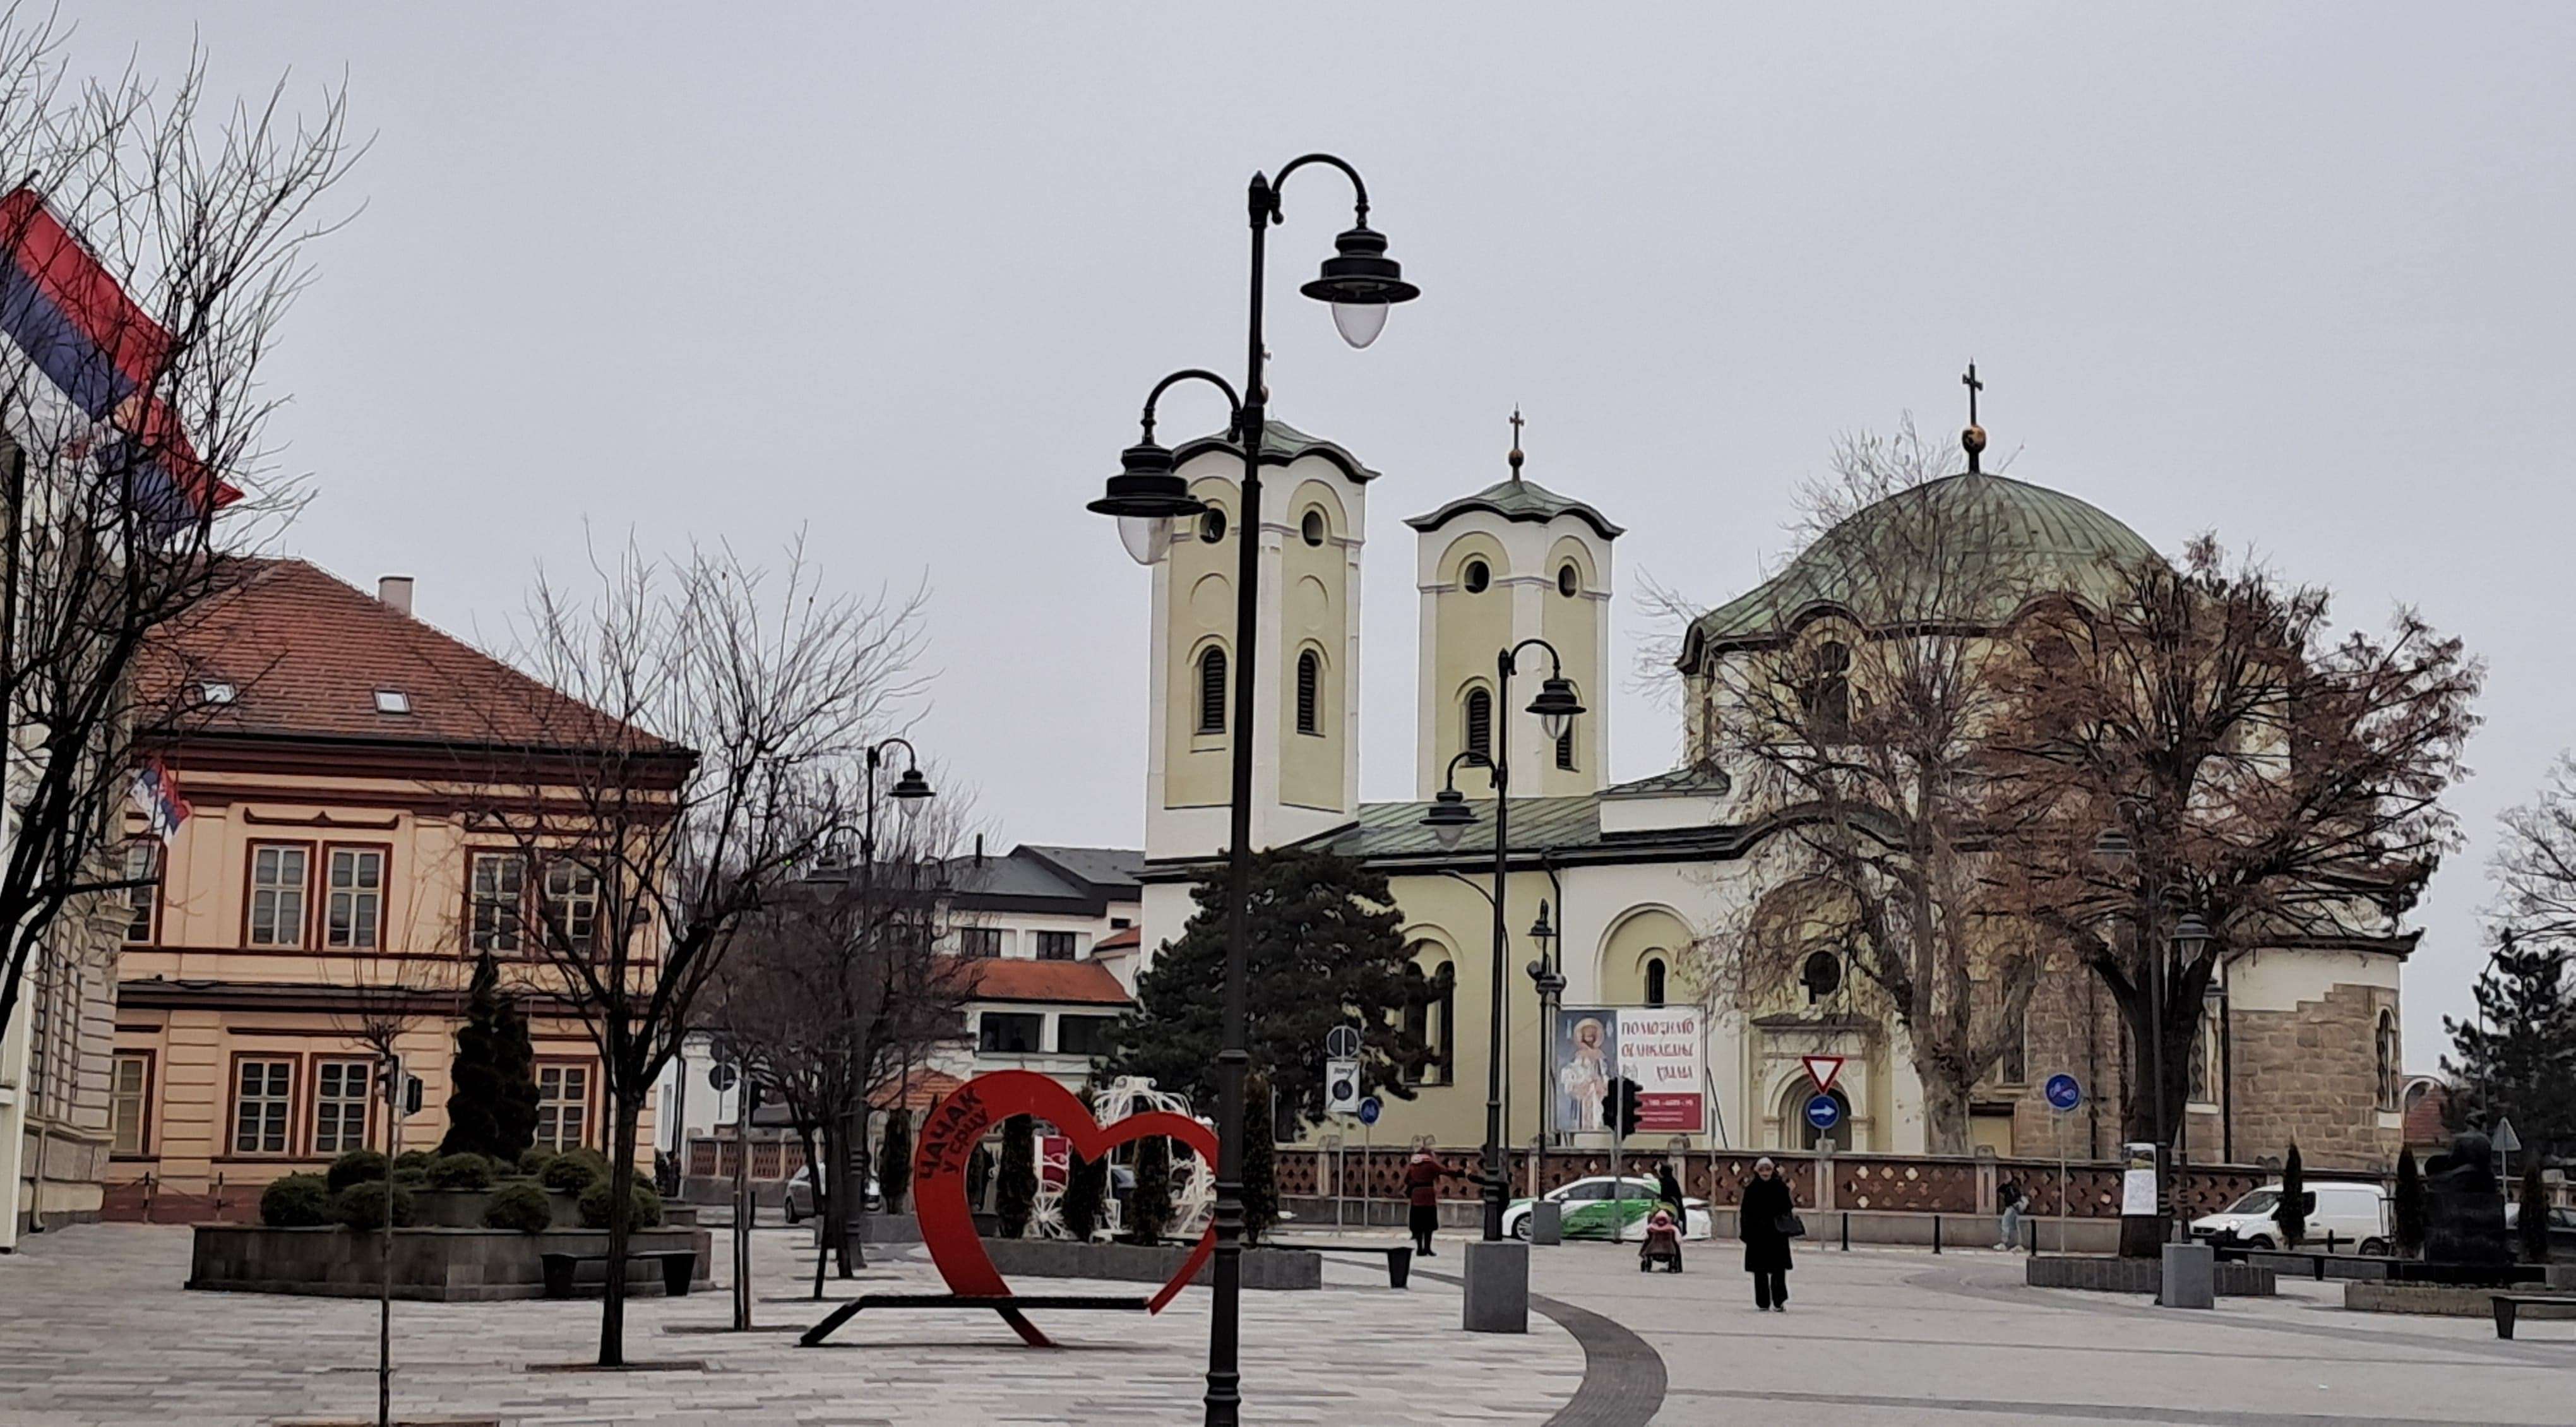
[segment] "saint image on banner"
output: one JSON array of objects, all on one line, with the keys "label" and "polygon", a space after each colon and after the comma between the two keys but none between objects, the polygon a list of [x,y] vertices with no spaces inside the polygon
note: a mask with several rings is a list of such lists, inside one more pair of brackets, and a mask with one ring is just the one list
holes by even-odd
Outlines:
[{"label": "saint image on banner", "polygon": [[1605,1129],[1604,1099],[1618,1074],[1618,1012],[1610,1008],[1562,1008],[1558,1011],[1552,1044],[1557,1101],[1553,1124],[1559,1132],[1591,1132]]}]

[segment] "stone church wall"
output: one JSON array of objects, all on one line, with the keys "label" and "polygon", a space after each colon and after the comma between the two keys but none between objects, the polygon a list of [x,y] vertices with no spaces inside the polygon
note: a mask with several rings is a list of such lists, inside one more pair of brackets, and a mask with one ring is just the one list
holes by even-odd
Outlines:
[{"label": "stone church wall", "polygon": [[2248,1161],[2282,1156],[2294,1139],[2308,1167],[2386,1171],[2398,1153],[2401,1129],[2381,1126],[2375,1036],[2379,1011],[2397,1009],[2398,997],[2394,989],[2346,983],[2333,986],[2322,1000],[2302,1000],[2290,1011],[2249,1010],[2239,1004],[2234,1013],[2235,1139],[2239,1157]]}]

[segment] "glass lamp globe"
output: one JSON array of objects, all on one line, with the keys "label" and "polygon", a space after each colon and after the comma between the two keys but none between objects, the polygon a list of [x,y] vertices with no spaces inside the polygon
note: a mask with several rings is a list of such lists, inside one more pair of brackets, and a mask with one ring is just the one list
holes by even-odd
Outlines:
[{"label": "glass lamp globe", "polygon": [[1332,320],[1344,341],[1353,349],[1366,349],[1383,333],[1392,304],[1336,302],[1331,305]]},{"label": "glass lamp globe", "polygon": [[1171,523],[1168,517],[1154,516],[1124,515],[1118,518],[1118,533],[1127,553],[1140,565],[1151,566],[1163,559],[1171,544]]}]

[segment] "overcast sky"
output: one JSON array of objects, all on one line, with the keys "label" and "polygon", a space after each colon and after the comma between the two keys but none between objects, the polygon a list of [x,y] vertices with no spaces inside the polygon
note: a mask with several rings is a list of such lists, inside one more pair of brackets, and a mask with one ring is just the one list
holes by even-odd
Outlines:
[{"label": "overcast sky", "polygon": [[[2576,7],[2028,6],[1645,7],[1069,5],[91,3],[69,7],[84,64],[166,70],[199,38],[224,89],[258,89],[286,70],[308,98],[344,74],[372,152],[351,182],[366,211],[331,243],[267,370],[293,401],[271,432],[319,492],[289,547],[355,582],[414,573],[422,615],[464,633],[500,631],[537,563],[578,561],[585,538],[772,548],[808,527],[838,586],[931,584],[936,698],[915,730],[1002,841],[1140,842],[1148,579],[1083,505],[1115,463],[1146,387],[1175,366],[1240,367],[1244,179],[1315,147],[1353,159],[1420,300],[1357,354],[1294,291],[1349,215],[1331,174],[1300,174],[1273,242],[1273,411],[1378,467],[1366,554],[1363,794],[1410,795],[1415,657],[1409,516],[1501,476],[1511,405],[1527,409],[1528,474],[1631,527],[1617,547],[1621,648],[1644,633],[1630,596],[1644,573],[1712,603],[1747,588],[1780,553],[1795,488],[1847,429],[1960,423],[1960,366],[1979,363],[1988,427],[2015,474],[2095,501],[2168,550],[2206,528],[2336,592],[2343,618],[2376,626],[2407,600],[2493,665],[2471,779],[2454,798],[2472,843],[2435,882],[2407,986],[2409,1063],[2431,1069],[2443,1014],[2464,1012],[2495,812],[2526,797],[2570,734],[2568,417],[2576,379]],[[1634,689],[1611,704],[1614,777],[1664,769],[1678,740],[1673,710]],[[1218,424],[1183,400],[1167,435]]]}]

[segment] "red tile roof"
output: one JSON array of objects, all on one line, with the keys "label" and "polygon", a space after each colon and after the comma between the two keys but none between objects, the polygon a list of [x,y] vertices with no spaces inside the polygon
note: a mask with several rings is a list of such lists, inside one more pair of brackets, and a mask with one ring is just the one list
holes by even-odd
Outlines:
[{"label": "red tile roof", "polygon": [[970,997],[981,1000],[1079,1003],[1124,1006],[1131,1000],[1112,972],[1092,961],[1047,961],[1019,958],[989,958],[965,963],[970,970]]},{"label": "red tile roof", "polygon": [[883,1081],[870,1094],[870,1104],[879,1109],[892,1109],[898,1102],[907,1109],[927,1110],[964,1082],[958,1078],[936,1070],[922,1069],[911,1072],[908,1077]]},{"label": "red tile roof", "polygon": [[[617,735],[660,744],[300,559],[262,559],[241,561],[241,578],[156,638],[139,672],[149,690],[217,680],[236,687],[234,702],[210,709],[197,727],[207,734],[473,746],[595,747]],[[409,712],[387,713],[377,707],[379,690],[403,694]]]},{"label": "red tile roof", "polygon": [[2451,1132],[2444,1127],[2443,1116],[2449,1094],[2447,1086],[2436,1083],[2429,1086],[2407,1106],[2404,1114],[2401,1144],[2408,1146],[2446,1146],[2452,1138]]},{"label": "red tile roof", "polygon": [[1141,945],[1141,929],[1131,926],[1114,931],[1097,941],[1094,946],[1095,952],[1136,948]]}]

